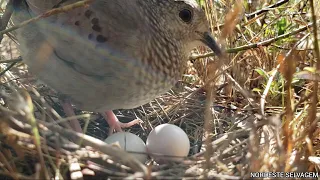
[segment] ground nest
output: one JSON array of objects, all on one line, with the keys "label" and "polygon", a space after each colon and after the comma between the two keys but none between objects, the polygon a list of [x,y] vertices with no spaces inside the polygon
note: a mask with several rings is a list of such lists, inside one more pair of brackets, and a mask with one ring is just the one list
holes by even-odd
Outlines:
[{"label": "ground nest", "polygon": [[[204,117],[206,93],[198,88],[185,90],[178,85],[173,90],[144,106],[131,110],[119,110],[114,112],[123,123],[140,117],[143,123],[126,130],[140,136],[144,141],[152,129],[161,123],[171,123],[181,127],[188,134],[191,144],[189,156],[182,162],[178,162],[159,165],[150,160],[143,168],[131,159],[126,158],[125,152],[117,151],[109,152],[111,147],[101,142],[108,136],[108,125],[102,117],[95,113],[78,111],[77,114],[90,114],[89,118],[81,118],[82,127],[87,126],[86,137],[78,144],[73,142],[82,137],[73,132],[56,124],[53,120],[64,121],[65,119],[59,116],[57,112],[62,112],[61,108],[54,93],[43,86],[39,89],[28,87],[23,91],[6,87],[7,93],[2,95],[4,100],[1,115],[3,119],[0,127],[2,135],[1,140],[2,155],[6,160],[8,166],[14,171],[2,174],[19,179],[33,179],[37,176],[41,178],[45,167],[49,177],[61,176],[68,179],[68,177],[77,178],[82,176],[86,178],[133,178],[146,177],[146,172],[150,178],[166,179],[187,177],[192,178],[203,176],[207,165],[212,164],[207,177],[227,177],[236,178],[243,169],[247,169],[248,160],[245,155],[248,153],[247,144],[251,129],[246,121],[254,122],[257,118],[226,105],[227,97],[217,97],[218,101],[212,108],[215,118],[213,124],[215,134],[210,135],[212,147],[210,154],[210,162],[206,162],[205,157],[207,152],[204,140]],[[226,171],[225,175],[219,175],[219,170]],[[41,146],[37,147],[36,138],[38,138]],[[38,137],[33,136],[37,130]],[[220,160],[219,164],[211,163]],[[34,109],[34,117],[31,110]],[[241,171],[238,166],[241,166]]]}]

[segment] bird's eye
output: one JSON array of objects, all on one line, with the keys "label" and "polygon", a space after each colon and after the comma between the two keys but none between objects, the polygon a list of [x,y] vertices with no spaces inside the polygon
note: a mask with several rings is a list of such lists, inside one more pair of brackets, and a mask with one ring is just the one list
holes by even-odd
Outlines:
[{"label": "bird's eye", "polygon": [[180,11],[179,16],[183,21],[187,23],[191,22],[192,18],[192,12],[191,11],[187,9],[184,9]]}]

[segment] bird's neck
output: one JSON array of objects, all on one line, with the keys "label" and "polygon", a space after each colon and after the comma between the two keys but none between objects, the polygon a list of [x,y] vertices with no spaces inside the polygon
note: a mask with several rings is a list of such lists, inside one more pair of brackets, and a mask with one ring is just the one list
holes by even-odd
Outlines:
[{"label": "bird's neck", "polygon": [[169,2],[170,1],[156,0],[152,0],[148,1],[144,0],[137,0],[140,10],[140,15],[143,19],[143,24],[144,28],[141,28],[142,33],[144,38],[144,44],[142,48],[143,53],[143,61],[155,70],[171,79],[176,79],[180,77],[187,61],[187,53],[185,53],[185,46],[180,39],[177,39],[177,37],[172,30],[168,25],[166,19],[163,18],[163,13],[169,13],[162,10],[168,10],[164,8],[159,8],[159,6],[167,7]]},{"label": "bird's neck", "polygon": [[160,73],[163,73],[167,78],[174,79],[180,78],[180,77],[185,66],[188,57],[184,55],[183,50],[182,44],[171,37],[170,33],[162,32],[157,31],[149,34],[151,35],[146,39],[145,44],[144,51],[145,56],[143,58],[145,63],[149,65],[152,68]]}]

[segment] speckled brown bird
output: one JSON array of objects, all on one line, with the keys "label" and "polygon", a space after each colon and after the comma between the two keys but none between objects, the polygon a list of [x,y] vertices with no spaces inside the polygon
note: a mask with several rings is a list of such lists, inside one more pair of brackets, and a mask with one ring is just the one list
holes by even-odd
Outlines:
[{"label": "speckled brown bird", "polygon": [[[121,127],[126,127],[135,123],[126,124],[119,122],[112,110],[134,108],[149,102],[170,89],[181,76],[191,50],[200,45],[206,45],[219,55],[221,55],[220,49],[211,35],[205,14],[195,0],[96,0],[87,6],[75,9],[46,18],[17,30],[17,37],[23,59],[28,66],[31,72],[48,85],[70,99],[71,101],[66,101],[62,104],[67,115],[74,115],[70,102],[80,109],[102,113],[107,120],[112,130],[121,131]],[[49,10],[55,7],[59,7],[77,2],[77,0],[25,0],[16,5],[12,21],[17,24]],[[72,125],[75,130],[82,131],[78,121],[73,120]]]}]

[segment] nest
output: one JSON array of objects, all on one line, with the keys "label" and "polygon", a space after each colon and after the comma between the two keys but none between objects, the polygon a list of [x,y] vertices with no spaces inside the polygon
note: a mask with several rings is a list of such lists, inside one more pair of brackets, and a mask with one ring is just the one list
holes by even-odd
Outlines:
[{"label": "nest", "polygon": [[[45,99],[54,99],[55,97],[44,93],[45,89],[39,92],[34,88],[27,87],[24,91],[16,87],[7,86],[7,92],[2,94],[3,101],[1,112],[1,153],[4,167],[7,171],[2,174],[18,179],[31,179],[43,177],[59,177],[75,179],[83,177],[88,178],[107,177],[111,179],[124,178],[140,178],[165,179],[213,177],[227,177],[234,178],[241,175],[237,168],[240,162],[245,169],[248,160],[246,156],[250,128],[239,125],[245,121],[254,121],[253,117],[242,114],[218,104],[213,108],[215,117],[214,125],[216,134],[210,136],[212,148],[207,149],[204,142],[204,133],[203,124],[205,104],[205,93],[198,90],[181,91],[178,87],[176,92],[172,91],[166,94],[147,105],[131,110],[120,110],[116,113],[121,121],[126,121],[138,116],[144,123],[126,130],[138,135],[145,140],[152,129],[161,123],[172,123],[181,127],[188,135],[191,142],[191,147],[189,157],[180,162],[171,162],[159,165],[150,160],[146,164],[142,164],[126,152],[117,149],[103,142],[107,135],[107,125],[102,117],[94,113],[79,112],[84,127],[88,121],[86,136],[62,127],[63,122],[69,120],[59,116],[54,107],[61,109],[59,104],[53,100],[49,102]],[[209,163],[204,157],[210,155]],[[224,175],[218,173],[222,171],[226,171]],[[210,164],[210,171],[206,171],[208,167]]]},{"label": "nest", "polygon": [[[180,162],[170,162],[160,165],[150,159],[146,164],[142,164],[127,152],[117,149],[103,141],[108,133],[107,124],[103,118],[97,114],[79,111],[81,121],[87,128],[85,136],[63,127],[63,123],[71,119],[61,117],[57,112],[62,111],[57,99],[56,93],[42,85],[33,86],[12,82],[3,84],[0,128],[1,137],[1,161],[4,171],[1,171],[2,176],[11,177],[15,179],[37,179],[41,178],[76,179],[109,179],[134,179],[138,178],[149,179],[199,179],[208,178],[237,179],[250,176],[250,172],[262,172],[274,171],[284,168],[283,166],[288,159],[281,156],[285,154],[280,138],[281,132],[280,126],[281,122],[280,116],[271,116],[267,119],[263,119],[255,111],[242,103],[236,104],[230,104],[230,99],[225,96],[219,96],[217,91],[214,104],[209,110],[212,118],[209,129],[204,129],[207,93],[203,89],[193,87],[189,84],[179,83],[169,92],[148,104],[132,110],[123,110],[115,111],[121,121],[129,121],[138,117],[144,122],[126,130],[138,135],[144,140],[152,129],[161,123],[170,123],[178,125],[188,134],[191,144],[189,156]],[[296,164],[295,168],[300,171],[306,171],[306,164]]]}]

